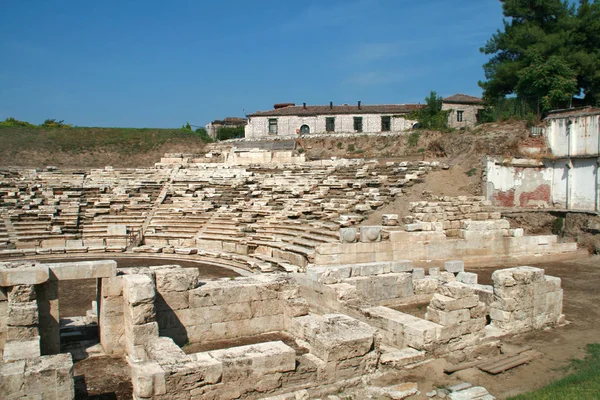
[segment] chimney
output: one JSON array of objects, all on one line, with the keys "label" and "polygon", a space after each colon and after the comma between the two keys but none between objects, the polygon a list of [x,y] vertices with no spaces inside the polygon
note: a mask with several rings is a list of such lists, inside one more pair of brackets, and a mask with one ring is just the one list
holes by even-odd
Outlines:
[{"label": "chimney", "polygon": [[358,110],[361,110],[361,101],[358,101]]},{"label": "chimney", "polygon": [[306,110],[306,102],[304,102],[303,105],[303,109]]},{"label": "chimney", "polygon": [[333,103],[334,102],[330,101],[330,109],[333,109]]}]

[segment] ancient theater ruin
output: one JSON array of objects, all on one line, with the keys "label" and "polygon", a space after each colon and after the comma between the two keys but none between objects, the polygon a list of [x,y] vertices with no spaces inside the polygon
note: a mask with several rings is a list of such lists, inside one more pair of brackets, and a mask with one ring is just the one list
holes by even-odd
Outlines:
[{"label": "ancient theater ruin", "polygon": [[[555,328],[564,323],[562,280],[527,264],[570,257],[577,251],[576,243],[559,242],[554,235],[525,236],[523,229],[512,227],[493,204],[481,196],[436,197],[410,203],[408,215],[384,213],[379,224],[363,223],[367,216],[403,196],[408,188],[442,167],[437,161],[391,162],[341,159],[310,161],[294,150],[239,147],[202,154],[167,154],[154,168],[70,170],[2,169],[0,177],[0,398],[10,398],[75,399],[74,363],[85,357],[109,357],[126,360],[134,399],[322,399],[403,398],[419,392],[419,382],[399,379],[386,385],[377,383],[377,377],[395,375],[443,357],[452,365],[498,356],[504,338],[535,330]],[[93,280],[90,304],[77,329],[70,318],[61,317],[62,301],[59,286],[71,280]],[[97,332],[94,354],[82,348],[77,358],[65,344],[66,338],[92,326]],[[231,276],[207,279],[200,268],[184,268],[177,263],[195,262],[233,271]],[[479,283],[477,273],[466,271],[464,266],[499,265],[488,284]],[[464,388],[461,398],[493,398],[483,387]],[[119,267],[113,259],[133,261],[138,258],[155,260],[151,266]]]}]

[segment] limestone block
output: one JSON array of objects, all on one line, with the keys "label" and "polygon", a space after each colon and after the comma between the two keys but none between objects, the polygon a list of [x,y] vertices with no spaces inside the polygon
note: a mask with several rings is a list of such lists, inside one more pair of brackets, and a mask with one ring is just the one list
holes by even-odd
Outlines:
[{"label": "limestone block", "polygon": [[24,377],[26,364],[25,360],[20,360],[6,363],[0,363],[0,397],[8,398],[8,395],[14,395],[22,391],[24,384]]},{"label": "limestone block", "polygon": [[16,285],[8,289],[8,302],[28,302],[36,300],[36,295],[35,290],[33,285]]},{"label": "limestone block", "polygon": [[442,311],[433,307],[429,306],[426,313],[426,319],[433,322],[443,326],[449,326],[456,325],[462,322],[470,320],[470,313],[468,309],[460,309],[452,311]]},{"label": "limestone block", "polygon": [[307,301],[303,298],[293,298],[287,300],[284,305],[283,309],[284,315],[290,318],[299,317],[299,316],[308,315],[309,311],[309,305]]},{"label": "limestone block", "polygon": [[151,322],[146,324],[136,325],[125,325],[125,332],[126,338],[130,346],[144,345],[154,338],[159,337],[159,330],[157,322]]},{"label": "limestone block", "polygon": [[433,294],[437,289],[440,283],[440,281],[432,277],[428,276],[423,279],[413,279],[413,286],[414,294],[416,295]]},{"label": "limestone block", "polygon": [[70,280],[81,279],[104,278],[116,277],[117,262],[112,260],[100,260],[98,261],[84,261],[60,263],[44,264],[50,269],[57,280]]},{"label": "limestone block", "polygon": [[364,243],[377,242],[381,241],[381,226],[364,226],[360,228],[360,241]]},{"label": "limestone block", "polygon": [[127,229],[126,225],[111,225],[107,226],[107,235],[110,236],[126,236],[127,234]]},{"label": "limestone block", "polygon": [[197,287],[200,275],[197,268],[172,268],[168,269],[154,269],[156,280],[156,288],[158,292],[168,291],[173,292],[180,292],[189,290]]},{"label": "limestone block", "polygon": [[458,299],[456,299],[437,293],[435,293],[430,303],[430,307],[443,311],[453,311],[462,309],[466,309],[476,307],[479,303],[479,296],[475,295],[470,296]]},{"label": "limestone block", "polygon": [[357,234],[357,229],[355,228],[340,228],[340,241],[343,243],[352,243],[356,242]]},{"label": "limestone block", "polygon": [[382,217],[382,224],[385,226],[394,226],[398,225],[399,219],[399,218],[398,214],[383,214]]},{"label": "limestone block", "polygon": [[454,274],[446,271],[441,271],[438,278],[440,281],[441,282],[446,283],[451,282],[455,282],[456,280],[456,278]]},{"label": "limestone block", "polygon": [[9,326],[28,326],[37,325],[39,320],[38,313],[38,307],[36,301],[29,301],[31,302],[19,303],[8,303],[8,318],[7,322]]},{"label": "limestone block", "polygon": [[157,311],[163,311],[184,309],[189,308],[189,294],[187,291],[177,292],[167,292],[163,291],[156,294],[155,305]]},{"label": "limestone block", "polygon": [[0,263],[0,286],[5,287],[19,285],[32,285],[44,283],[49,279],[49,271],[47,267],[36,262],[30,262],[24,261],[22,262],[14,262]]},{"label": "limestone block", "polygon": [[389,263],[381,262],[376,262],[374,263],[358,264],[352,267],[352,276],[365,276],[380,275],[385,273],[389,273]]},{"label": "limestone block", "polygon": [[431,278],[435,278],[439,277],[440,271],[438,267],[430,267],[428,271],[429,276],[433,277]]},{"label": "limestone block", "polygon": [[409,346],[418,350],[430,348],[436,341],[442,326],[438,324],[423,319],[415,318],[415,319],[406,324],[404,328],[405,343]]},{"label": "limestone block", "polygon": [[323,268],[321,273],[317,281],[324,284],[333,284],[338,283],[350,277],[352,273],[352,267],[348,266],[341,266],[337,267],[327,267]]},{"label": "limestone block", "polygon": [[37,337],[33,339],[28,341],[20,341],[6,342],[4,348],[3,358],[6,363],[12,361],[38,357],[40,356],[40,339],[41,338]]},{"label": "limestone block", "polygon": [[459,272],[456,277],[458,281],[467,284],[471,285],[473,284],[477,284],[478,275],[476,273],[464,272]]},{"label": "limestone block", "polygon": [[325,362],[344,360],[365,355],[370,351],[373,345],[374,336],[376,329],[364,323],[342,314],[328,314],[323,316],[323,321],[320,329],[310,337],[307,338],[312,347],[312,353]]},{"label": "limestone block", "polygon": [[125,275],[123,278],[123,294],[126,302],[132,305],[135,305],[143,303],[153,303],[155,296],[155,290],[153,281],[149,276],[143,275]]},{"label": "limestone block", "polygon": [[151,398],[156,395],[161,395],[166,393],[165,370],[155,361],[147,361],[149,362],[137,363],[133,363],[131,370],[133,392],[136,397],[141,398]]},{"label": "limestone block", "polygon": [[411,260],[399,260],[395,261],[391,261],[391,272],[395,273],[404,272],[411,272],[413,269],[413,261]]},{"label": "limestone block", "polygon": [[412,272],[412,278],[413,280],[418,279],[423,279],[425,276],[425,272],[424,268],[414,268]]},{"label": "limestone block", "polygon": [[449,282],[445,283],[438,288],[438,293],[456,299],[460,299],[474,295],[474,288],[471,286],[463,283],[457,282]]},{"label": "limestone block", "polygon": [[135,325],[140,325],[155,321],[155,316],[156,316],[154,304],[152,303],[143,303],[133,306],[125,307],[125,311],[124,313],[126,322]]},{"label": "limestone block", "polygon": [[16,341],[20,342],[33,340],[40,336],[39,332],[38,327],[34,326],[33,327],[23,326],[12,326],[7,329],[6,341]]},{"label": "limestone block", "polygon": [[213,351],[209,351],[209,355],[222,363],[222,381],[225,383],[235,381],[244,380],[252,377],[257,378],[272,373],[293,371],[296,367],[295,356],[295,351],[291,348],[280,341],[257,344]]},{"label": "limestone block", "polygon": [[123,284],[122,280],[124,276],[116,276],[109,278],[103,278],[101,281],[101,294],[103,297],[120,296],[122,295]]},{"label": "limestone block", "polygon": [[453,273],[457,273],[465,271],[464,270],[464,262],[459,260],[454,260],[452,261],[447,261],[444,263],[444,267],[445,271]]},{"label": "limestone block", "polygon": [[74,399],[73,364],[71,355],[67,353],[62,354],[44,356],[27,360],[24,378],[24,390],[30,394],[41,394],[41,398],[57,398]]}]

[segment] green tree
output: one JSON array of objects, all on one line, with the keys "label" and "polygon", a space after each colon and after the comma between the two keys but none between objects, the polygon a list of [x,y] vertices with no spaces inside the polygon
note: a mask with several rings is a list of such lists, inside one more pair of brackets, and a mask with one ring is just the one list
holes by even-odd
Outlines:
[{"label": "green tree", "polygon": [[226,140],[236,138],[243,138],[245,134],[245,130],[243,125],[239,127],[222,127],[217,130],[217,139],[220,140]]},{"label": "green tree", "polygon": [[425,97],[426,106],[411,114],[411,117],[417,120],[422,128],[438,130],[443,130],[447,129],[448,118],[448,114],[446,111],[442,111],[442,105],[443,101],[441,96],[438,96],[435,91],[431,91],[429,96]]},{"label": "green tree", "polygon": [[185,124],[180,128],[183,130],[189,131],[193,131],[193,130],[190,124],[188,123],[190,122],[186,122],[186,124]]},{"label": "green tree", "polygon": [[[491,56],[489,60],[484,66],[486,80],[479,83],[484,90],[484,98],[489,102],[515,93],[529,102],[531,107],[535,109],[540,105],[540,109],[562,103],[564,98],[568,95],[584,94],[587,104],[597,103],[600,98],[600,49],[600,0],[580,0],[578,5],[571,5],[568,1],[558,0],[504,0],[502,5],[505,18],[503,30],[498,30],[479,51]],[[576,81],[575,89],[571,86],[573,77]]]},{"label": "green tree", "polygon": [[209,136],[206,129],[201,127],[202,128],[197,128],[195,131],[202,140],[203,142],[208,143],[212,142],[215,140]]},{"label": "green tree", "polygon": [[70,124],[64,124],[64,120],[57,121],[56,119],[46,119],[40,126],[44,127],[53,128],[69,128],[73,126]]}]

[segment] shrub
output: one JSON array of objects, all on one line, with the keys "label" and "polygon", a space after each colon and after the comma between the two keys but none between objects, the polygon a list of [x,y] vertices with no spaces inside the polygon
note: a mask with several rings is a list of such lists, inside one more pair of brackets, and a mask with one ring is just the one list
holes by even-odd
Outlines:
[{"label": "shrub", "polygon": [[558,217],[553,221],[552,226],[552,233],[555,235],[563,236],[562,235],[564,231],[565,219],[562,217]]},{"label": "shrub", "polygon": [[354,152],[355,150],[355,145],[353,144],[348,144],[347,149],[350,152]]},{"label": "shrub", "polygon": [[412,131],[408,136],[407,143],[409,147],[416,147],[418,143],[420,136],[420,132],[416,131]]},{"label": "shrub", "polygon": [[243,138],[245,134],[245,130],[243,125],[239,127],[222,127],[217,130],[217,139],[220,140],[225,140],[237,138]]},{"label": "shrub", "polygon": [[342,149],[343,145],[343,144],[342,142],[338,142],[337,144],[337,148],[340,149]]},{"label": "shrub", "polygon": [[208,135],[208,134],[205,128],[199,128],[195,130],[196,134],[201,138],[203,142],[208,143],[214,142],[214,139]]},{"label": "shrub", "polygon": [[477,172],[478,171],[477,168],[473,168],[469,170],[464,173],[469,177],[470,177],[474,176]]}]

